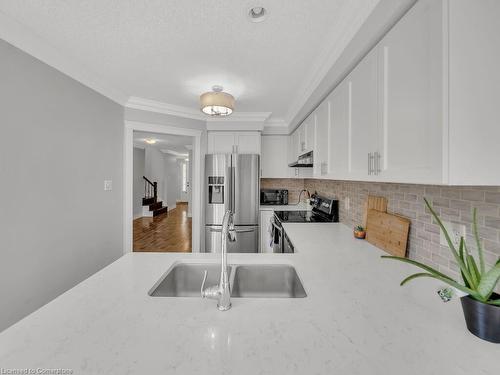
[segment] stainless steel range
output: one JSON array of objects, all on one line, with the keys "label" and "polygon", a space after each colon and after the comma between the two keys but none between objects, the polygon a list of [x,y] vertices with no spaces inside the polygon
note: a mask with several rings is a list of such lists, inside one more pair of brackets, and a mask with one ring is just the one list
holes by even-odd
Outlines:
[{"label": "stainless steel range", "polygon": [[305,210],[289,211],[274,211],[273,228],[272,234],[273,238],[273,251],[277,253],[293,253],[294,249],[292,244],[282,226],[282,223],[314,223],[335,222],[339,222],[339,213],[338,200],[331,199],[314,194],[311,197],[312,210],[310,211]]}]

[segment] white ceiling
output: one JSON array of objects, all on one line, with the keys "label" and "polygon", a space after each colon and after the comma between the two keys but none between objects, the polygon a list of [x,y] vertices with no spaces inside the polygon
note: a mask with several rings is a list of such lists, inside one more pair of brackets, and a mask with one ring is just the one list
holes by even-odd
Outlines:
[{"label": "white ceiling", "polygon": [[[162,134],[146,132],[134,131],[133,134],[133,142],[136,147],[152,147],[157,149],[165,153],[169,153],[165,150],[173,151],[175,156],[187,156],[189,151],[187,147],[191,146],[193,141],[192,137],[175,135]],[[152,139],[156,140],[156,144],[148,144],[145,139]],[[175,153],[181,154],[183,155],[175,155]]]},{"label": "white ceiling", "polygon": [[[105,80],[107,85],[129,96],[144,98],[197,110],[199,95],[215,84],[219,84],[236,97],[236,112],[272,112],[273,120],[288,119],[293,117],[329,68],[334,62],[379,1],[369,0],[184,0],[0,0],[0,11],[30,29],[58,50],[76,60],[83,66]],[[270,12],[265,22],[253,23],[247,19],[247,10],[254,5],[264,6]]]}]

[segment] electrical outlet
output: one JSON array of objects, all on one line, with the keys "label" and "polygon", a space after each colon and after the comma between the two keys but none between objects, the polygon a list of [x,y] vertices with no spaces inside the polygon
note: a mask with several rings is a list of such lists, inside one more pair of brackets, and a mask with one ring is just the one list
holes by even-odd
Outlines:
[{"label": "electrical outlet", "polygon": [[[447,231],[451,239],[454,246],[458,247],[460,243],[460,238],[466,236],[466,227],[462,224],[443,221],[443,224]],[[440,244],[444,246],[448,246],[446,239],[442,230],[440,230]]]},{"label": "electrical outlet", "polygon": [[107,191],[111,191],[112,189],[112,180],[104,180],[104,190]]}]

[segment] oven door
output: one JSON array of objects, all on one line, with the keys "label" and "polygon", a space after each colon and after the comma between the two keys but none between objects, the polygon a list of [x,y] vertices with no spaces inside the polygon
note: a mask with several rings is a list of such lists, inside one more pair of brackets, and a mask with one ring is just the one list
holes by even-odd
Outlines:
[{"label": "oven door", "polygon": [[294,247],[292,243],[287,235],[285,231],[283,231],[283,252],[286,253],[294,253]]},{"label": "oven door", "polygon": [[283,253],[283,237],[284,231],[279,220],[275,217],[274,216],[272,220],[273,230],[273,253]]}]

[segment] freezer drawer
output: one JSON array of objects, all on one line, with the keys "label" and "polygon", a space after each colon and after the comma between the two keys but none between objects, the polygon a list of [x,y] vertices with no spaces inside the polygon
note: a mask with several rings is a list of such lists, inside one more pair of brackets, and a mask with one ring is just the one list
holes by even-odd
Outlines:
[{"label": "freezer drawer", "polygon": [[[227,242],[227,247],[228,253],[255,253],[259,252],[259,226],[236,226],[236,242]],[[219,253],[221,250],[221,226],[207,226],[205,233],[205,252],[215,252]]]}]

